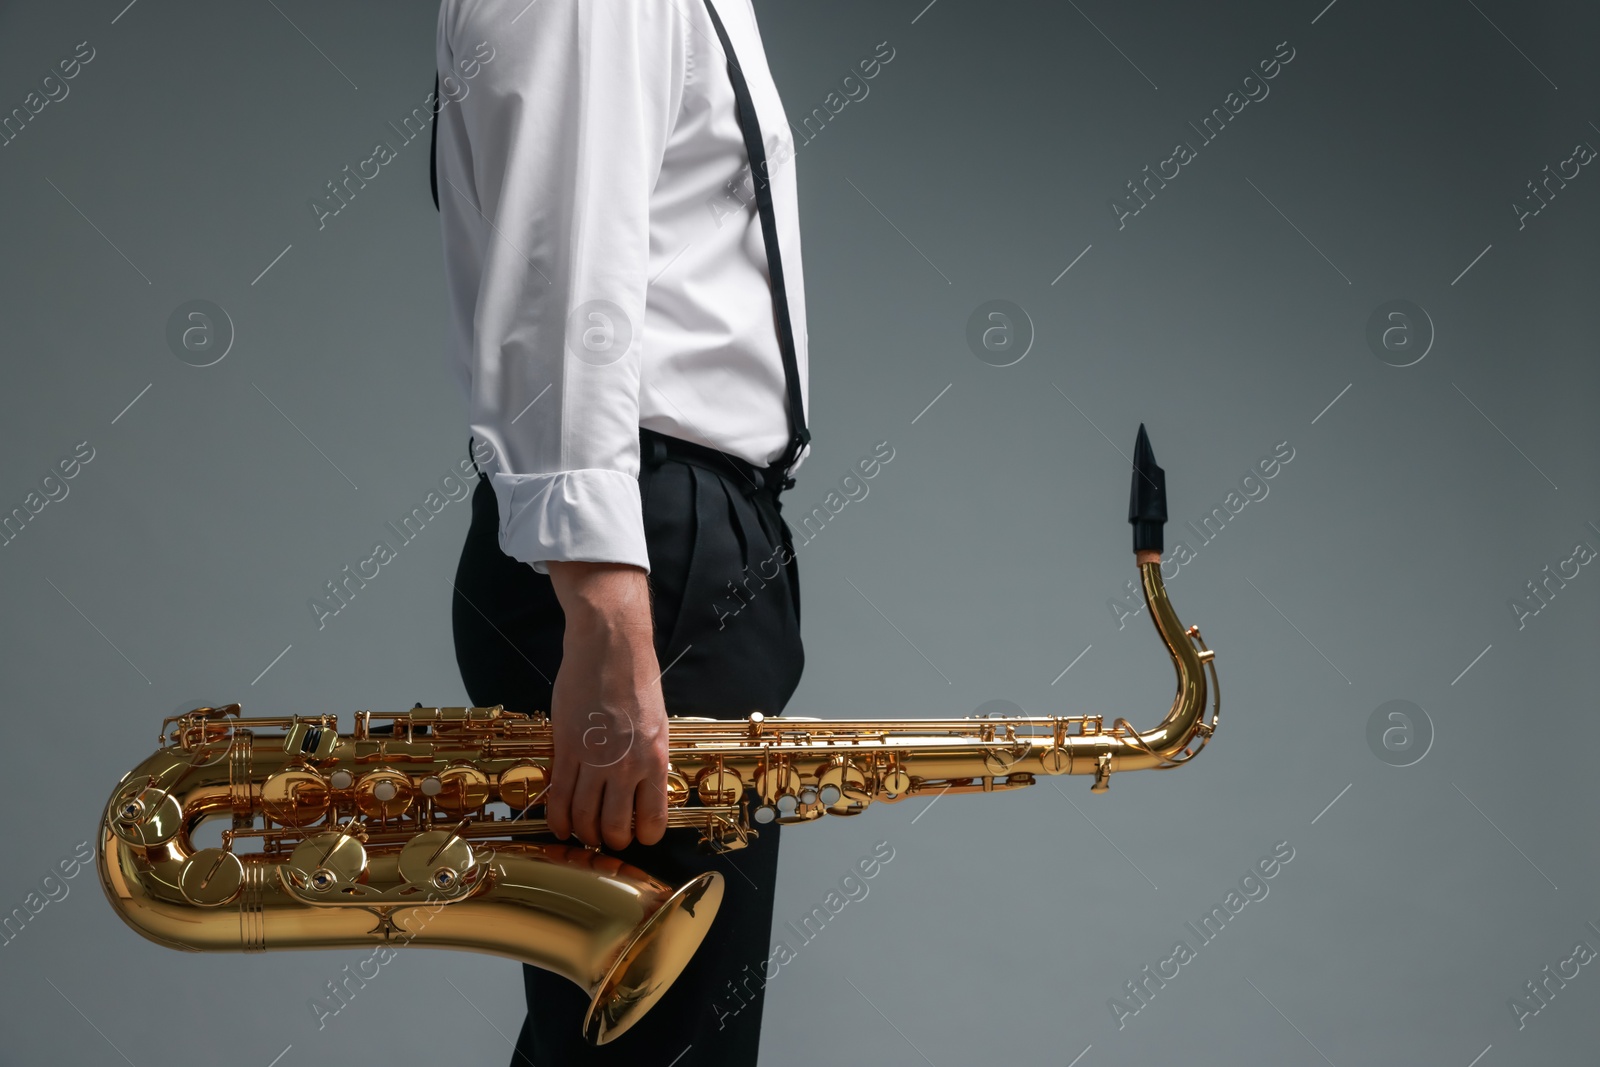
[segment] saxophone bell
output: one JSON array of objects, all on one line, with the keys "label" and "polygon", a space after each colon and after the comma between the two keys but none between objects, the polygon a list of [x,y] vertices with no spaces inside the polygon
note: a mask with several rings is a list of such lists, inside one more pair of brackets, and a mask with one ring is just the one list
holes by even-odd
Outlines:
[{"label": "saxophone bell", "polygon": [[[118,916],[141,935],[168,948],[204,952],[388,946],[446,948],[505,956],[561,974],[584,989],[591,998],[583,1029],[590,1043],[603,1045],[628,1030],[670,987],[706,935],[722,901],[723,876],[710,871],[674,887],[612,856],[580,847],[497,838],[545,831],[540,820],[497,819],[487,811],[445,822],[437,809],[400,817],[364,816],[356,801],[362,782],[393,785],[394,768],[372,764],[399,754],[390,741],[340,736],[328,721],[237,719],[219,734],[206,709],[178,718],[177,739],[124,777],[105,808],[97,853],[101,885]],[[193,835],[207,821],[232,818],[221,847],[196,848]],[[525,720],[496,709],[425,709],[487,722]],[[415,761],[423,741],[398,742]],[[430,761],[407,772],[421,779],[433,773]],[[306,809],[318,810],[320,820],[295,824]],[[275,795],[282,798],[277,808],[262,804]],[[321,732],[308,748],[309,726]],[[324,751],[323,763],[307,752]]]}]

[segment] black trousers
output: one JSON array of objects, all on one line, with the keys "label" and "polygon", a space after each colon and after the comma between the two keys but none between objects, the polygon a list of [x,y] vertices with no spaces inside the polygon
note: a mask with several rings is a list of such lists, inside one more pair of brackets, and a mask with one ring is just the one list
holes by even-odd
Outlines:
[{"label": "black trousers", "polygon": [[[680,443],[643,430],[640,487],[650,564],[655,643],[667,713],[737,719],[755,710],[778,715],[798,684],[805,659],[800,635],[798,575],[789,528],[781,516],[777,491],[763,484],[759,471],[710,450],[677,448]],[[614,855],[674,885],[708,869],[722,872],[726,896],[705,941],[674,985],[639,1023],[606,1046],[590,1047],[580,1032],[588,995],[566,979],[528,965],[523,968],[528,1015],[516,1044],[512,1067],[603,1065],[754,1067],[757,1057],[778,859],[776,825],[764,827],[749,848],[719,856],[699,853],[694,830],[672,830],[655,846],[632,845]],[[455,584],[453,631],[458,664],[474,705],[547,712],[563,649],[564,614],[548,577],[501,552],[498,541],[498,505],[487,477],[481,477],[473,498],[473,513]]]}]

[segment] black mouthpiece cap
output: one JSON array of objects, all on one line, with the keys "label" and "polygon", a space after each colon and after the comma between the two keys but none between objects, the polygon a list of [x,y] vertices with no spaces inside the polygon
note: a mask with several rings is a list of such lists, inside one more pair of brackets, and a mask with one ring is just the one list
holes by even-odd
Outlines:
[{"label": "black mouthpiece cap", "polygon": [[1133,527],[1133,548],[1135,552],[1149,550],[1159,552],[1163,550],[1163,527],[1168,518],[1164,469],[1156,464],[1145,426],[1141,423],[1136,441],[1133,457],[1133,471],[1130,497],[1129,520]]}]

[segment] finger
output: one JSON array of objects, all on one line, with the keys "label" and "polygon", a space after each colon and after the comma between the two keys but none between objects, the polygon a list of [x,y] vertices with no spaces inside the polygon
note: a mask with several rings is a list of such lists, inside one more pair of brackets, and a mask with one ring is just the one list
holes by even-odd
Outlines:
[{"label": "finger", "polygon": [[634,808],[634,791],[621,782],[614,779],[607,781],[602,818],[602,833],[606,846],[617,851],[626,848],[633,838]]},{"label": "finger", "polygon": [[551,832],[561,839],[570,837],[572,830],[571,805],[580,767],[576,762],[553,765],[550,780],[544,800],[546,820]]},{"label": "finger", "polygon": [[598,847],[602,842],[600,826],[605,779],[589,765],[580,765],[577,776],[577,781],[571,804],[571,817],[573,831],[581,842],[592,847]]},{"label": "finger", "polygon": [[639,782],[634,794],[635,835],[641,844],[650,845],[658,843],[664,835],[667,825],[667,800],[665,792],[651,778]]}]

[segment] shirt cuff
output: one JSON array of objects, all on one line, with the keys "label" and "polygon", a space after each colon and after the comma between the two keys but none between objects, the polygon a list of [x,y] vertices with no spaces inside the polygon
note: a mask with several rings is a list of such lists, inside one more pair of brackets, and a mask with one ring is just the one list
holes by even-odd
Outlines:
[{"label": "shirt cuff", "polygon": [[649,571],[649,561],[638,478],[610,469],[582,469],[548,474],[491,474],[491,481],[499,507],[499,542],[503,553],[532,565],[536,572],[548,575],[547,560],[629,563]]}]

